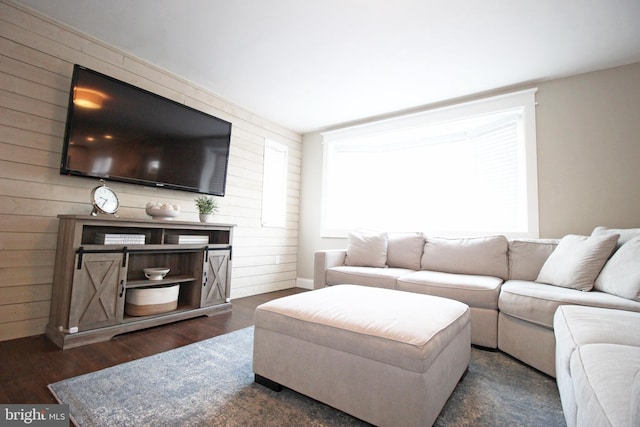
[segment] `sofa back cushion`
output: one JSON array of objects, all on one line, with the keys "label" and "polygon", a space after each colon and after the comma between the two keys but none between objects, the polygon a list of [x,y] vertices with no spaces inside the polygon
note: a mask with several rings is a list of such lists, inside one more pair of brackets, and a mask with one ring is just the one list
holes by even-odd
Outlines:
[{"label": "sofa back cushion", "polygon": [[542,267],[536,281],[542,283],[585,291],[590,291],[593,287],[596,279],[605,263],[616,247],[619,235],[614,234],[602,236],[590,236],[568,235],[562,238],[554,251],[548,258]]},{"label": "sofa back cushion", "polygon": [[551,253],[554,251],[559,241],[558,239],[514,239],[509,241],[508,260],[509,258],[509,278],[513,280],[518,280],[535,281],[542,267]]},{"label": "sofa back cushion", "polygon": [[388,267],[405,268],[415,270],[419,270],[425,242],[424,235],[418,232],[410,233],[389,233],[388,238],[387,260],[386,262]]},{"label": "sofa back cushion", "polygon": [[345,265],[350,266],[382,267],[386,266],[388,243],[388,236],[386,232],[381,233],[361,231],[348,232],[348,244],[346,252]]},{"label": "sofa back cushion", "polygon": [[600,273],[595,282],[594,289],[640,302],[640,235],[628,241],[621,246],[607,262]]},{"label": "sofa back cushion", "polygon": [[427,237],[424,246],[424,251],[421,262],[421,269],[451,273],[481,275],[497,277],[507,280],[508,276],[508,262],[507,258],[508,242],[505,236],[488,236],[472,238],[449,238]]}]

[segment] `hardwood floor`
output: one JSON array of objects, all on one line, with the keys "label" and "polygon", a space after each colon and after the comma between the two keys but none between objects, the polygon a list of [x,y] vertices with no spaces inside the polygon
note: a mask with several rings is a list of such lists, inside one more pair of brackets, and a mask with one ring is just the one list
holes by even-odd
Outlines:
[{"label": "hardwood floor", "polygon": [[59,348],[42,335],[0,342],[0,403],[29,403],[37,404],[57,403],[46,386],[51,383],[137,359],[244,328],[252,325],[255,308],[264,302],[287,295],[305,291],[305,289],[296,288],[232,300],[232,312],[206,317],[201,317],[121,335],[108,341],[65,350]]}]

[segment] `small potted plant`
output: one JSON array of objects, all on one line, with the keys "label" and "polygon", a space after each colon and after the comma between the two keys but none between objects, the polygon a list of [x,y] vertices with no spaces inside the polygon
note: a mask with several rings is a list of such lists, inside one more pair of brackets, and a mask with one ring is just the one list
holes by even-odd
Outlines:
[{"label": "small potted plant", "polygon": [[195,199],[196,206],[198,210],[199,214],[199,218],[201,222],[210,222],[214,214],[218,212],[217,202],[213,197],[209,197],[204,195],[201,195]]}]

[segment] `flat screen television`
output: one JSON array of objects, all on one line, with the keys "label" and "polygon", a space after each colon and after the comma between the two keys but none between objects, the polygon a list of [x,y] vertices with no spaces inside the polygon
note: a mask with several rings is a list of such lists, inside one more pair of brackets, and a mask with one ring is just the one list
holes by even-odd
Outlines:
[{"label": "flat screen television", "polygon": [[221,196],[225,193],[232,124],[226,121],[76,64],[73,71],[60,174],[103,179]]}]

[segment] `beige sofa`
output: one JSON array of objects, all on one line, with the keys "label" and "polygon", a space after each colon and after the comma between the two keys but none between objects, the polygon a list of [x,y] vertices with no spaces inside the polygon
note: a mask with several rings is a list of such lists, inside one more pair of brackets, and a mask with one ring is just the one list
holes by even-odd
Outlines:
[{"label": "beige sofa", "polygon": [[[562,239],[507,239],[503,236],[449,239],[425,236],[420,233],[350,233],[348,248],[316,251],[314,262],[314,288],[346,283],[387,288],[452,298],[469,305],[471,312],[471,344],[502,350],[549,375],[555,376],[555,339],[553,329],[553,316],[560,305],[579,305],[640,312],[640,284],[624,284],[629,289],[619,289],[616,278],[625,275],[626,266],[633,263],[627,260],[619,261],[611,254],[626,242],[640,242],[640,229],[618,230],[597,227],[591,236],[567,236]],[[600,280],[601,270],[608,273],[607,280]]]}]

